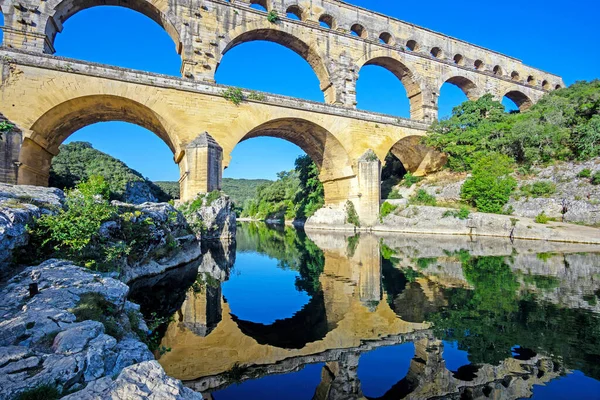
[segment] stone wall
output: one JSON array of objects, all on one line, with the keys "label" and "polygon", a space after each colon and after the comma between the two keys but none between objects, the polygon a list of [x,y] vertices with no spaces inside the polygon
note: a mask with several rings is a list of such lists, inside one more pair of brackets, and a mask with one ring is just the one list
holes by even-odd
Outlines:
[{"label": "stone wall", "polygon": [[[15,127],[11,130],[7,132],[3,132],[0,142],[0,182],[12,184],[17,184],[18,168],[18,164],[22,138],[22,134],[19,129]],[[0,112],[0,122],[4,121],[9,122]]]}]

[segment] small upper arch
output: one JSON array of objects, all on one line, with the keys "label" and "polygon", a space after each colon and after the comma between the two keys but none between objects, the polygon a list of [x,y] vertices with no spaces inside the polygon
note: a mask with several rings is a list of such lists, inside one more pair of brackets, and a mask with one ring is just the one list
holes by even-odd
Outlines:
[{"label": "small upper arch", "polygon": [[439,59],[443,58],[443,51],[438,47],[433,47],[430,52],[431,56],[432,56]]},{"label": "small upper arch", "polygon": [[417,41],[412,39],[407,41],[406,46],[407,49],[413,52],[416,52],[420,50],[420,47]]},{"label": "small upper arch", "polygon": [[483,71],[485,68],[485,63],[481,60],[479,59],[474,62],[474,68],[479,71]]},{"label": "small upper arch", "polygon": [[550,90],[551,89],[551,85],[549,81],[547,80],[543,80],[542,83],[542,88],[546,90]]},{"label": "small upper arch", "polygon": [[381,34],[380,32],[379,39],[380,43],[388,45],[393,45],[394,43],[394,37],[388,32],[382,32]]},{"label": "small upper arch", "polygon": [[453,58],[453,60],[456,65],[463,66],[465,65],[465,60],[464,56],[460,54],[456,54]]},{"label": "small upper arch", "polygon": [[511,74],[511,79],[514,81],[520,81],[520,75],[518,71],[513,71]]},{"label": "small upper arch", "polygon": [[286,11],[286,15],[288,18],[295,19],[302,21],[305,20],[305,17],[303,9],[298,5],[296,4],[297,5],[292,5],[287,8]]},{"label": "small upper arch", "polygon": [[504,72],[501,66],[500,65],[496,65],[495,67],[494,65],[493,71],[492,71],[494,75],[499,76],[503,76],[504,74]]},{"label": "small upper arch", "polygon": [[261,11],[270,11],[271,7],[270,0],[250,0],[250,7],[257,9]]},{"label": "small upper arch", "polygon": [[319,22],[320,26],[329,29],[336,29],[336,22],[334,18],[330,15],[328,14],[324,14],[319,17]]},{"label": "small upper arch", "polygon": [[368,38],[368,33],[366,29],[363,25],[359,23],[356,23],[351,26],[350,31],[352,35],[357,36],[361,38],[366,39]]}]

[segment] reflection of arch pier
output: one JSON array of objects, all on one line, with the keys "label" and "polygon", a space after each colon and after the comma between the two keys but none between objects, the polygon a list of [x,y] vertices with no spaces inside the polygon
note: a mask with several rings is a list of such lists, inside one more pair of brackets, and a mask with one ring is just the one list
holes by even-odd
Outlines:
[{"label": "reflection of arch pier", "polygon": [[[490,92],[497,100],[506,95],[522,109],[529,107],[549,91],[564,86],[560,77],[527,66],[513,58],[334,0],[322,0],[319,5],[293,0],[242,0],[228,1],[204,0],[201,5],[179,1],[135,0],[126,1],[68,0],[0,0],[0,6],[5,22],[3,48],[1,52],[0,114],[17,126],[9,141],[23,143],[9,148],[10,160],[3,165],[0,176],[10,183],[47,185],[51,159],[57,154],[59,145],[76,130],[92,123],[115,120],[135,123],[152,131],[168,144],[179,167],[182,199],[189,200],[199,193],[220,189],[222,169],[229,164],[231,151],[242,140],[259,136],[273,136],[291,141],[307,152],[319,166],[327,205],[340,206],[350,200],[354,202],[362,222],[369,226],[377,221],[380,200],[379,165],[391,148],[410,172],[424,173],[436,169],[443,160],[417,143],[437,117],[439,89],[446,82],[456,85],[472,100]],[[52,57],[56,35],[63,30],[63,24],[77,12],[99,5],[118,5],[140,12],[158,23],[171,37],[182,62],[182,80]],[[299,54],[312,68],[319,80],[327,105],[276,96],[249,96],[253,99],[237,106],[222,98],[225,88],[214,85],[214,77],[224,55],[239,44],[259,40],[275,42]],[[411,120],[355,110],[356,86],[361,66],[378,65],[392,72],[406,88],[410,100]],[[251,8],[252,3],[281,15],[277,23],[269,22],[264,12]]]}]

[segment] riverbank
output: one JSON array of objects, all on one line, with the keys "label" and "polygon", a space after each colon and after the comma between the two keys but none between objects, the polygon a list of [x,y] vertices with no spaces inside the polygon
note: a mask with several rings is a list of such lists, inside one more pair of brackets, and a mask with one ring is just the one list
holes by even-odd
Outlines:
[{"label": "riverbank", "polygon": [[477,236],[533,240],[589,244],[600,244],[600,229],[591,227],[552,221],[541,223],[532,218],[473,212],[463,215],[459,215],[459,210],[441,207],[421,206],[410,205],[404,208],[398,207],[389,214],[381,219],[379,223],[371,227],[359,227],[346,223],[346,214],[343,210],[328,208],[320,210],[308,220],[303,229],[309,231],[380,232],[410,234]]}]

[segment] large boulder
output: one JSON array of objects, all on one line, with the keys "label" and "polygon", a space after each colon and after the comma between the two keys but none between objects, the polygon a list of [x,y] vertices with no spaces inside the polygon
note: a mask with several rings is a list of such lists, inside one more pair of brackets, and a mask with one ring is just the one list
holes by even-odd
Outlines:
[{"label": "large boulder", "polygon": [[221,194],[217,197],[212,193],[206,195],[200,194],[194,201],[182,204],[180,208],[198,238],[202,240],[221,240],[230,241],[235,239],[236,231],[236,216],[232,202],[228,196]]},{"label": "large boulder", "polygon": [[55,213],[62,207],[64,200],[64,193],[58,189],[24,185],[18,186],[0,183],[0,277],[6,274],[13,258],[15,250],[28,244],[29,238],[26,226],[45,213]]},{"label": "large boulder", "polygon": [[147,183],[143,181],[138,181],[134,182],[128,182],[126,186],[125,191],[123,195],[123,199],[125,203],[136,204],[140,204],[150,202],[157,202],[158,200]]}]

